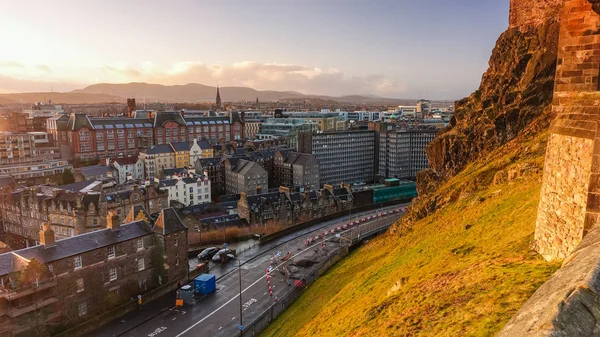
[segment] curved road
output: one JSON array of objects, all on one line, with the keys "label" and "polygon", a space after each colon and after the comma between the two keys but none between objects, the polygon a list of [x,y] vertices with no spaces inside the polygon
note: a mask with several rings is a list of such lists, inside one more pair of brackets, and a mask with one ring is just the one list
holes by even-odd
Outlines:
[{"label": "curved road", "polygon": [[[217,291],[199,300],[192,306],[185,306],[181,308],[171,308],[137,327],[129,327],[129,331],[123,334],[111,333],[110,325],[119,323],[114,322],[93,332],[90,336],[100,337],[117,336],[179,337],[186,336],[234,336],[239,333],[239,314],[240,310],[239,293],[238,262],[234,260],[228,263],[211,268],[210,272],[217,275]],[[243,323],[251,322],[269,307],[277,296],[284,294],[289,288],[286,280],[278,272],[271,278],[272,296],[268,293],[265,277],[266,268],[270,266],[272,255],[279,251],[284,255],[290,252],[295,256],[320,246],[322,240],[306,245],[307,240],[341,225],[381,213],[403,209],[407,204],[401,204],[350,215],[327,221],[287,235],[265,244],[250,248],[240,254],[242,283]],[[335,245],[339,247],[338,243],[327,243],[327,245]]]}]

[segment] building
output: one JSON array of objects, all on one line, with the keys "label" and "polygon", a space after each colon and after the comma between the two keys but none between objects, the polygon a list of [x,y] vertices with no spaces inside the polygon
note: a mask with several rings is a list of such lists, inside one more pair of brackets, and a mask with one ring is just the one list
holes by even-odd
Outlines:
[{"label": "building", "polygon": [[343,117],[345,121],[351,122],[349,121],[358,122],[367,122],[380,121],[383,117],[383,112],[377,111],[355,111],[353,112],[339,112],[339,115]]},{"label": "building", "polygon": [[132,118],[124,117],[92,118],[80,113],[58,116],[48,119],[47,130],[53,140],[60,149],[63,158],[88,160],[89,159],[125,157],[136,155],[140,151],[154,145],[192,141],[194,139],[201,140],[205,139],[216,143],[221,142],[226,142],[237,139],[243,139],[243,123],[239,118],[215,116],[191,116],[183,118],[183,112],[163,111],[147,111],[137,110]]},{"label": "building", "polygon": [[139,181],[145,179],[144,162],[139,157],[135,156],[135,157],[108,159],[106,160],[110,166],[114,168],[114,176],[116,179],[118,184],[123,184],[127,182],[132,180]]},{"label": "building", "polygon": [[111,179],[115,177],[117,172],[113,167],[104,165],[92,165],[90,166],[86,166],[75,169],[74,174],[75,182],[89,181],[94,180],[100,180]]},{"label": "building", "polygon": [[44,132],[28,132],[24,133],[0,132],[0,165],[8,165],[47,161],[61,158],[59,148],[51,146],[48,133]]},{"label": "building", "polygon": [[111,211],[123,220],[132,206],[141,205],[153,213],[157,212],[168,206],[167,194],[158,190],[153,186],[141,187],[135,184],[106,187],[102,181],[91,180],[62,186],[58,188],[42,185],[21,188],[14,190],[3,190],[0,196],[0,208],[2,215],[2,221],[7,238],[7,242],[11,247],[18,248],[27,247],[35,245],[38,238],[37,232],[43,222],[48,222],[58,239],[62,239],[104,228],[106,215]]},{"label": "building", "polygon": [[209,141],[205,140],[200,140],[194,139],[190,146],[190,150],[189,166],[194,166],[198,159],[213,158],[214,156],[214,149],[212,145]]},{"label": "building", "polygon": [[12,114],[12,118],[15,124],[16,124],[10,131],[25,133],[23,132],[46,132],[47,119],[62,115],[65,113],[61,105],[56,105],[41,103],[36,103],[29,109],[18,112]]},{"label": "building", "polygon": [[429,167],[428,161],[425,151],[426,146],[437,136],[438,128],[421,126],[408,127],[404,127],[394,124],[382,123],[381,130],[378,134],[379,142],[379,156],[378,161],[379,165],[378,174],[383,177],[389,178],[412,179],[416,179],[417,172]]},{"label": "building", "polygon": [[420,118],[424,118],[432,113],[432,106],[430,101],[422,99],[420,99],[417,103],[416,111],[417,113],[417,117]]},{"label": "building", "polygon": [[310,190],[315,190],[320,188],[319,162],[310,154],[287,151],[276,151],[274,158],[274,169],[275,183],[277,186],[294,187],[303,187]]},{"label": "building", "polygon": [[164,169],[175,168],[175,153],[170,144],[162,144],[153,146],[147,150],[140,152],[139,157],[144,163],[145,173],[146,179],[152,181],[156,178],[162,177]]},{"label": "building", "polygon": [[0,305],[3,309],[0,313],[0,336],[30,335],[48,335],[48,327],[64,329],[113,309],[140,295],[143,299],[146,292],[168,283],[187,279],[188,268],[187,255],[187,229],[173,208],[160,211],[156,221],[147,221],[149,217],[141,212],[137,214],[146,220],[138,220],[123,224],[110,213],[105,220],[107,226],[94,232],[60,240],[56,236],[50,225],[46,223],[36,228],[40,245],[0,255]]},{"label": "building", "polygon": [[298,144],[298,135],[302,133],[308,133],[317,132],[319,128],[318,124],[309,122],[302,118],[269,118],[266,122],[262,123],[260,131],[256,136],[257,139],[276,139],[282,137],[284,137],[286,141],[286,145],[292,148],[296,148]]},{"label": "building", "polygon": [[198,159],[195,164],[195,172],[201,172],[207,176],[211,184],[211,191],[213,199],[220,195],[225,194],[225,189],[224,166],[220,158],[206,158],[202,159]]},{"label": "building", "polygon": [[170,204],[175,201],[185,206],[189,206],[211,202],[211,184],[209,179],[205,176],[191,174],[187,176],[175,176],[158,182],[158,188],[161,190],[167,191]]},{"label": "building", "polygon": [[356,131],[340,131],[310,134],[312,133],[303,133],[299,135],[298,151],[304,153],[312,154],[319,164],[320,183],[334,185],[341,183],[360,183],[374,181],[377,165],[376,156],[375,131],[367,130],[358,130]]},{"label": "building", "polygon": [[263,191],[268,190],[268,172],[257,163],[242,159],[236,158],[228,158],[224,161],[225,179],[225,190],[226,194],[239,194],[244,191],[247,195],[259,194]]},{"label": "building", "polygon": [[179,142],[175,143],[169,143],[173,150],[175,161],[175,168],[180,168],[189,167],[190,163],[190,143],[186,142]]},{"label": "building", "polygon": [[343,116],[340,115],[340,111],[334,112],[325,109],[319,112],[291,112],[287,111],[283,112],[283,116],[287,118],[297,118],[304,119],[308,123],[315,124],[318,126],[318,130],[323,132],[330,131],[339,131],[347,129],[347,125]]},{"label": "building", "polygon": [[69,169],[71,170],[74,168],[65,160],[60,159],[58,160],[52,160],[27,164],[22,164],[4,165],[0,166],[0,176],[9,176],[18,180],[28,179],[62,174],[65,169]]},{"label": "building", "polygon": [[303,222],[333,214],[349,210],[354,206],[354,199],[349,185],[339,186],[324,185],[324,189],[312,191],[294,192],[285,187],[280,187],[279,191],[252,195],[248,195],[242,192],[238,201],[237,207],[239,216],[247,220],[250,225],[267,225],[272,224],[276,225],[291,226]]}]

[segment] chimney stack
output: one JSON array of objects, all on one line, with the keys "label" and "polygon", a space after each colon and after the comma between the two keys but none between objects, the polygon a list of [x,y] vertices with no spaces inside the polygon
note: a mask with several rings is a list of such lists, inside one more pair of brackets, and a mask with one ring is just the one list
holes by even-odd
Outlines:
[{"label": "chimney stack", "polygon": [[107,228],[113,230],[111,231],[116,231],[120,229],[120,221],[119,216],[112,210],[108,212],[106,220],[107,220]]},{"label": "chimney stack", "polygon": [[133,118],[136,110],[136,100],[133,98],[128,98],[127,101],[127,117],[132,118]]},{"label": "chimney stack", "polygon": [[53,230],[52,230],[47,222],[42,223],[42,228],[40,231],[40,244],[46,247],[50,247],[54,246],[56,241],[55,238],[55,234]]}]

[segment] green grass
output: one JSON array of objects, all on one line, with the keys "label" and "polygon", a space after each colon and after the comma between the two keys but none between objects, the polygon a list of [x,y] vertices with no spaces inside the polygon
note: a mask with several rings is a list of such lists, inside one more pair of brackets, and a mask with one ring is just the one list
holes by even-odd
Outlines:
[{"label": "green grass", "polygon": [[[539,171],[533,170],[516,180],[498,185],[491,184],[494,174],[499,170],[507,170],[518,165],[531,165],[539,168],[543,160],[545,135],[540,135],[528,142],[510,144],[469,167],[441,187],[438,196],[451,198],[439,210],[423,219],[403,225],[400,229],[372,241],[358,249],[331,269],[315,283],[260,336],[266,337],[307,336],[488,336],[496,333],[543,282],[559,267],[559,263],[547,263],[529,248],[534,234],[541,179]],[[453,199],[449,195],[460,195]]]}]

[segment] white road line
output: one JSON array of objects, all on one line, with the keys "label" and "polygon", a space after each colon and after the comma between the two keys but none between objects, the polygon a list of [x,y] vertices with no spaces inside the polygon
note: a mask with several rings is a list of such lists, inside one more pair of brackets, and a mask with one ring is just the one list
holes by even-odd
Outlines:
[{"label": "white road line", "polygon": [[[203,318],[189,327],[185,330],[174,337],[180,337],[182,336],[207,319],[219,311],[237,298],[240,294],[237,294],[225,303]],[[308,247],[300,252],[290,257],[288,260],[290,260],[317,246],[321,246],[321,242],[320,242]],[[249,286],[242,291],[242,294],[248,290],[258,283],[258,282],[263,281],[263,276],[259,278]],[[350,231],[351,229],[346,230],[340,233],[341,234]],[[328,241],[335,237],[332,237],[328,239],[327,238],[323,241]],[[278,268],[284,264],[285,262],[279,265],[274,268]],[[219,330],[223,329],[221,327]]]}]

